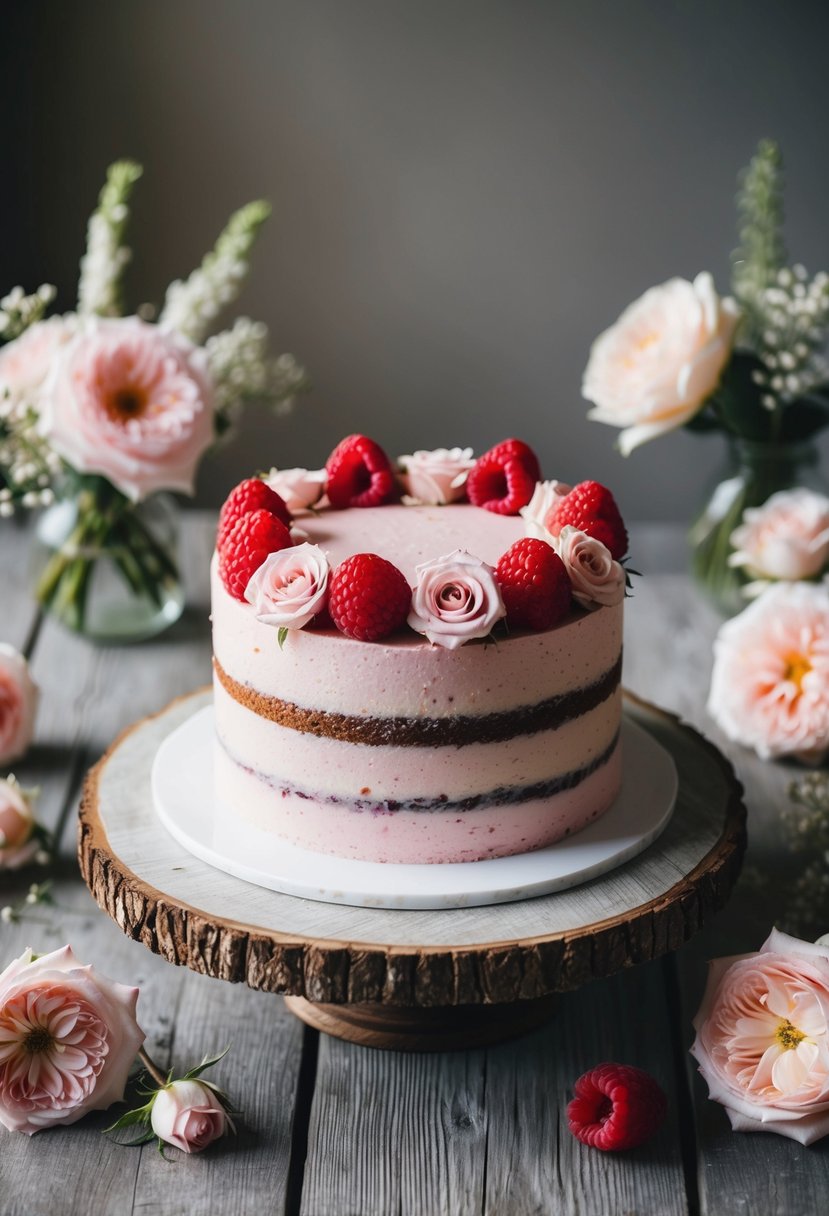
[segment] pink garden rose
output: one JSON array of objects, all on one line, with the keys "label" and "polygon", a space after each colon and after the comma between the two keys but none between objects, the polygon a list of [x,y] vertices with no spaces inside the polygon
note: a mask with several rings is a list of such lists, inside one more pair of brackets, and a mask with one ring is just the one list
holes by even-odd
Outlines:
[{"label": "pink garden rose", "polygon": [[466,479],[475,462],[472,448],[438,449],[432,450],[419,450],[409,455],[398,457],[398,465],[402,469],[401,480],[406,495],[415,502],[427,505],[441,505],[457,501],[464,496]]},{"label": "pink garden rose", "polygon": [[123,1097],[127,1076],[145,1036],[135,1019],[138,988],[123,986],[78,963],[69,945],[36,959],[30,949],[0,973],[0,1122],[9,1129],[30,1135],[49,1126],[74,1123],[89,1111],[105,1109]]},{"label": "pink garden rose", "polygon": [[309,470],[302,468],[279,469],[273,468],[265,478],[266,483],[281,496],[289,511],[293,513],[310,507],[319,501],[324,491],[327,474],[325,469]]},{"label": "pink garden rose", "polygon": [[552,537],[546,527],[546,519],[558,499],[567,495],[573,487],[558,480],[537,481],[531,501],[518,511],[525,523],[525,536],[552,543]]},{"label": "pink garden rose", "polygon": [[77,323],[76,318],[65,318],[56,316],[31,325],[20,337],[0,348],[0,402],[6,395],[16,402],[36,403],[39,393],[63,347],[73,336]]},{"label": "pink garden rose", "polygon": [[90,319],[63,352],[43,390],[40,409],[43,432],[59,455],[79,472],[102,475],[130,499],[138,501],[161,489],[192,493],[197,464],[214,439],[212,391],[204,369],[204,354],[183,338],[133,317],[122,319]]},{"label": "pink garden rose", "polygon": [[198,1153],[234,1126],[226,1109],[212,1086],[199,1080],[177,1080],[159,1090],[153,1101],[151,1112],[151,1126],[156,1135],[165,1142],[187,1153]]},{"label": "pink garden rose", "polygon": [[36,825],[32,810],[31,800],[33,795],[24,791],[12,775],[5,779],[0,779],[0,871],[20,868],[33,860],[40,848],[40,842],[34,834]]},{"label": "pink garden rose", "polygon": [[28,664],[23,656],[8,644],[0,643],[0,765],[6,765],[24,754],[31,742],[38,699],[38,690],[31,676]]},{"label": "pink garden rose", "polygon": [[618,604],[624,599],[626,582],[623,568],[603,543],[570,525],[565,525],[554,542],[554,546],[565,566],[571,582],[573,598],[584,607],[591,609]]},{"label": "pink garden rose", "polygon": [[724,1105],[734,1131],[772,1131],[808,1145],[829,1134],[829,947],[807,943],[774,930],[759,953],[716,960],[710,964],[707,987],[694,1023],[697,1035],[691,1050],[709,1089],[710,1097]]},{"label": "pink garden rose", "polygon": [[505,616],[505,609],[493,568],[480,559],[461,549],[416,566],[418,580],[414,590],[408,624],[414,630],[425,635],[430,642],[452,650],[471,640],[488,636],[496,622]]},{"label": "pink garden rose", "polygon": [[829,587],[825,584],[777,582],[746,609],[721,627],[714,646],[714,664],[707,710],[729,738],[755,750],[762,759],[793,756],[807,763],[820,763],[829,750]]},{"label": "pink garden rose", "polygon": [[731,534],[731,543],[735,551],[729,558],[729,565],[745,568],[755,579],[798,580],[812,578],[821,572],[829,560],[829,498],[805,488],[780,491],[771,496],[762,507],[745,509],[742,524]]},{"label": "pink garden rose", "polygon": [[316,545],[306,542],[269,554],[247,584],[244,597],[253,607],[258,620],[266,624],[289,629],[300,629],[325,607],[328,592],[329,564],[324,552]]},{"label": "pink garden rose", "polygon": [[618,446],[625,455],[644,442],[685,423],[696,414],[717,385],[732,348],[739,312],[733,299],[718,297],[711,275],[703,272],[692,283],[677,277],[651,289],[625,310],[617,322],[594,340],[582,383],[582,395],[596,406],[588,414],[591,419],[623,428]]}]

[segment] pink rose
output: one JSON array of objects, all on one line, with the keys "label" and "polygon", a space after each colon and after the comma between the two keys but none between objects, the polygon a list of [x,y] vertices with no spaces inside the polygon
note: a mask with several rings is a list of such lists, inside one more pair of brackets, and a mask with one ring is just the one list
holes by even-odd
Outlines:
[{"label": "pink rose", "polygon": [[565,525],[554,542],[554,546],[566,568],[571,582],[574,599],[584,607],[591,609],[618,604],[624,599],[626,582],[624,570],[618,561],[614,560],[610,552],[603,543],[570,525]]},{"label": "pink rose", "polygon": [[707,710],[729,738],[755,750],[762,759],[793,756],[808,763],[819,763],[829,750],[829,585],[781,582],[772,586],[739,615],[722,625],[714,645],[714,664]]},{"label": "pink rose", "polygon": [[798,580],[812,578],[821,572],[829,559],[829,498],[804,488],[778,492],[771,496],[762,507],[745,509],[742,524],[731,534],[731,543],[735,551],[729,558],[729,565],[745,568],[755,579]]},{"label": "pink rose", "polygon": [[39,840],[33,835],[36,824],[32,812],[31,800],[32,795],[25,792],[12,775],[5,779],[0,779],[0,870],[21,868],[35,857],[40,847]]},{"label": "pink rose", "polygon": [[138,989],[117,984],[86,966],[79,965],[69,945],[36,959],[29,949],[0,975],[0,1122],[10,1130],[31,1134],[51,1126],[74,1123],[89,1111],[103,1109],[122,1098],[128,1074],[145,1036],[137,1024],[135,1014]]},{"label": "pink rose", "polygon": [[57,316],[31,325],[20,337],[0,348],[0,400],[7,395],[15,402],[37,403],[38,395],[63,347],[73,336],[76,326],[76,319]]},{"label": "pink rose", "polygon": [[58,454],[77,471],[102,475],[135,502],[162,488],[191,494],[198,461],[214,439],[212,392],[204,370],[204,354],[181,337],[133,317],[122,319],[91,319],[64,350],[42,392],[41,428]]},{"label": "pink rose", "polygon": [[503,602],[493,569],[480,559],[461,549],[416,566],[418,578],[407,623],[414,630],[425,635],[429,641],[449,649],[455,649],[470,640],[488,636],[496,622],[506,615]]},{"label": "pink rose", "polygon": [[402,470],[401,481],[406,494],[413,502],[429,505],[441,505],[457,501],[464,496],[467,476],[474,464],[472,448],[455,448],[451,449],[419,450],[412,454],[399,457],[398,464]]},{"label": "pink rose", "polygon": [[310,543],[303,543],[270,554],[248,582],[244,596],[253,607],[257,618],[264,623],[282,628],[301,629],[325,606],[327,596],[329,565],[327,558],[319,547]]},{"label": "pink rose", "polygon": [[573,487],[559,480],[537,481],[531,501],[518,511],[525,521],[525,536],[552,543],[551,535],[546,527],[546,519],[558,499],[567,495]]},{"label": "pink rose", "polygon": [[212,1086],[199,1080],[182,1080],[175,1081],[158,1091],[153,1101],[151,1112],[151,1128],[160,1139],[187,1153],[200,1152],[213,1141],[225,1134],[232,1123],[224,1106]]},{"label": "pink rose", "polygon": [[618,447],[625,455],[644,442],[685,423],[694,416],[714,390],[731,353],[739,311],[732,298],[719,299],[710,274],[702,272],[692,283],[677,277],[651,289],[626,309],[616,323],[594,341],[582,385],[583,396],[595,405],[588,418],[623,428]]},{"label": "pink rose", "polygon": [[25,658],[8,644],[0,643],[0,765],[5,765],[23,755],[31,742],[38,699],[38,690],[32,678]]},{"label": "pink rose", "polygon": [[703,1002],[693,1022],[698,1034],[691,1049],[709,1089],[710,1098],[724,1105],[734,1131],[772,1131],[808,1145],[829,1134],[829,947],[809,944],[774,930],[759,953],[712,961]]},{"label": "pink rose", "polygon": [[303,468],[279,469],[273,468],[265,478],[266,483],[281,496],[290,512],[294,512],[309,508],[319,501],[324,491],[327,474],[325,469],[309,470]]}]

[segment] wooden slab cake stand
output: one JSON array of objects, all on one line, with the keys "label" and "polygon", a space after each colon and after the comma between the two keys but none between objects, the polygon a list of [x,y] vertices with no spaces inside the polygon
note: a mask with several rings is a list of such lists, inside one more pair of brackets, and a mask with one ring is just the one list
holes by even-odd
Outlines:
[{"label": "wooden slab cake stand", "polygon": [[671,752],[680,778],[675,814],[661,836],[640,855],[611,872],[571,890],[518,902],[482,907],[417,911],[342,906],[289,896],[252,885],[200,862],[171,838],[155,817],[150,786],[151,764],[161,740],[210,700],[207,690],[180,699],[125,731],[87,776],[80,810],[79,857],[83,875],[96,900],[127,934],[171,962],[222,979],[285,995],[294,1014],[321,1031],[368,1046],[420,1051],[480,1046],[524,1033],[550,1017],[556,994],[677,948],[725,903],[738,874],[745,843],[745,816],[741,789],[727,760],[699,734],[668,713],[626,694],[626,713]]}]

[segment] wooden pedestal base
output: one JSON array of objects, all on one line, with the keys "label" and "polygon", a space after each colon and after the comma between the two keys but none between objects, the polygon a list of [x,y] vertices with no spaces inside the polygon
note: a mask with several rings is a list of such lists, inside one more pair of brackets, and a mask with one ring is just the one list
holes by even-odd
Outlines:
[{"label": "wooden pedestal base", "polygon": [[319,1031],[359,1045],[388,1050],[431,1052],[467,1049],[491,1045],[528,1033],[548,1020],[554,1013],[559,1000],[555,993],[538,999],[493,1005],[467,1005],[399,1008],[380,1004],[335,1005],[314,1003],[300,997],[287,997],[284,1002],[296,1016]]}]

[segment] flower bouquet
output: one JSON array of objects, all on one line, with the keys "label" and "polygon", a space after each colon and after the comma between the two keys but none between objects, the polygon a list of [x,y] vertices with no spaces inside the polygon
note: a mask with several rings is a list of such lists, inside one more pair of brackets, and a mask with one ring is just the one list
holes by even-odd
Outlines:
[{"label": "flower bouquet", "polygon": [[234,300],[244,283],[255,238],[270,209],[263,201],[251,203],[233,215],[210,253],[188,279],[171,283],[160,311],[144,305],[135,315],[123,315],[121,280],[131,255],[124,243],[131,192],[142,171],[136,163],[124,161],[112,165],[89,225],[75,311],[45,319],[55,293],[49,285],[28,296],[18,287],[0,302],[0,514],[10,516],[17,507],[49,507],[39,529],[42,551],[35,588],[40,603],[69,627],[103,639],[149,636],[176,620],[183,606],[175,545],[175,518],[166,491],[192,494],[198,462],[211,445],[231,431],[244,404],[255,399],[283,410],[304,383],[304,374],[291,355],[269,356],[267,327],[240,316],[230,328],[209,336],[221,311]]},{"label": "flower bouquet", "polygon": [[739,193],[740,243],[733,256],[732,297],[719,297],[711,275],[703,272],[692,282],[676,278],[648,291],[593,343],[583,382],[583,394],[593,405],[589,418],[622,428],[618,447],[626,455],[643,443],[680,426],[699,433],[719,431],[729,440],[731,475],[719,485],[692,530],[693,568],[699,581],[725,610],[734,611],[744,603],[742,588],[758,575],[743,560],[730,560],[739,549],[738,527],[752,521],[746,512],[763,506],[775,493],[796,488],[821,490],[815,435],[829,423],[829,373],[824,355],[829,329],[829,275],[822,272],[810,277],[802,265],[788,266],[782,235],[782,171],[780,154],[774,143],[763,141],[743,176]]}]

